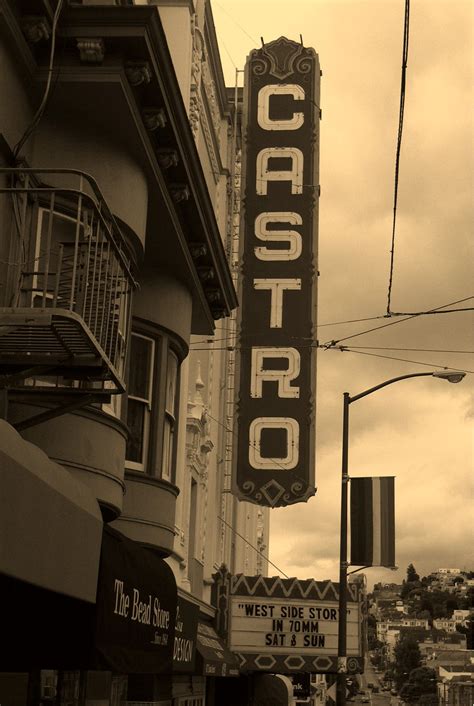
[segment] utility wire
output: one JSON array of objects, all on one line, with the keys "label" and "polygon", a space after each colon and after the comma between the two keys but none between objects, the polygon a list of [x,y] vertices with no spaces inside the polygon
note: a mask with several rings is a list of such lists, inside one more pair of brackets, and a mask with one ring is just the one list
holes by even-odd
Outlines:
[{"label": "utility wire", "polygon": [[380,315],[376,316],[357,319],[350,320],[346,320],[334,322],[330,322],[322,324],[317,324],[317,328],[320,328],[329,326],[347,324],[352,323],[356,323],[382,319],[387,317],[384,315]]},{"label": "utility wire", "polygon": [[387,347],[365,346],[351,346],[351,349],[356,349],[383,350],[390,350],[412,352],[428,352],[443,353],[466,354],[474,354],[474,351],[462,350],[431,349],[415,348],[405,348],[393,347],[385,346]]},{"label": "utility wire", "polygon": [[425,315],[434,314],[440,314],[461,312],[468,311],[474,311],[474,307],[464,307],[466,308],[447,309],[440,311],[414,312],[391,312],[389,316],[412,316],[421,313]]},{"label": "utility wire", "polygon": [[222,43],[222,45],[233,66],[236,71],[239,71],[230,53],[225,44]]},{"label": "utility wire", "polygon": [[254,44],[254,45],[258,45],[259,43],[256,39],[249,34],[235,19],[220,3],[216,2],[213,4],[218,7],[226,14],[227,14],[234,23]]},{"label": "utility wire", "polygon": [[[294,472],[287,469],[275,459],[270,457],[267,459],[274,463],[287,473],[291,473],[294,478],[301,481],[306,485],[308,484],[308,479],[303,478]],[[228,432],[237,438],[238,438],[237,432],[233,429],[231,429],[225,424],[213,416],[207,411],[206,413],[208,418],[214,421]],[[257,446],[249,441],[248,447],[257,449]],[[236,402],[233,403],[235,406]]]},{"label": "utility wire", "polygon": [[230,524],[219,515],[217,515],[218,519],[222,521],[226,525],[239,537],[248,545],[253,549],[261,556],[272,566],[280,573],[286,578],[290,577],[284,572],[265,555],[257,548],[252,544],[242,535]]},{"label": "utility wire", "polygon": [[63,0],[58,1],[53,18],[51,34],[51,44],[48,71],[48,75],[45,90],[40,104],[34,116],[32,121],[25,131],[21,138],[14,148],[13,152],[15,160],[18,160],[19,153],[36,128],[45,110],[50,91],[53,72],[56,41],[56,35],[57,25],[63,2]]},{"label": "utility wire", "polygon": [[435,364],[412,360],[372,353],[366,352],[367,351],[356,350],[343,346],[335,348],[335,350],[339,350],[342,352],[350,352],[362,355],[403,362],[426,366],[437,369],[457,371],[456,372],[474,373],[474,371],[464,369],[456,368],[450,366],[436,365]]},{"label": "utility wire", "polygon": [[[423,349],[401,348],[389,348],[363,347],[333,346],[329,347],[325,345],[315,344],[313,345],[304,347],[319,348],[325,350],[336,350],[342,352],[347,352],[358,353],[364,355],[386,359],[417,364],[445,370],[462,370],[448,365],[430,363],[399,358],[397,357],[372,353],[366,352],[368,350],[392,350],[412,352],[412,351],[423,352],[451,353],[456,354],[470,354],[474,353],[473,351],[450,351]],[[213,349],[210,348],[196,349],[200,351],[217,350],[226,350],[233,351],[250,350],[251,346],[247,347],[229,346],[229,347]],[[232,433],[232,431],[216,419],[214,420],[223,426],[228,431]],[[474,371],[462,369],[465,372],[470,373]],[[233,404],[237,404],[235,401]],[[363,348],[363,350],[358,349]]]},{"label": "utility wire", "polygon": [[438,310],[446,308],[469,300],[474,298],[474,296],[470,296],[438,307],[436,307],[430,310],[416,313],[389,323],[359,332],[340,339],[325,343],[322,347],[329,348],[336,345],[342,341],[352,338],[367,334],[368,333],[401,323],[405,322],[416,317],[429,314],[438,313]]},{"label": "utility wire", "polygon": [[[474,311],[474,307],[468,307],[452,309],[446,309],[443,307],[442,311],[440,308],[427,311],[411,312],[391,312],[389,316],[385,315],[381,315],[356,319],[331,322],[316,325],[317,329],[324,327],[347,324],[384,319],[394,317],[405,317],[412,318],[418,316]],[[196,349],[191,346],[206,344],[212,344],[216,342],[225,341],[229,338],[235,338],[239,336],[238,332],[232,330],[228,337],[214,339],[210,338],[196,341],[191,341],[190,346],[191,350],[220,350],[226,349],[229,347],[219,348],[202,348]],[[240,333],[240,337],[253,335],[249,332],[245,333]],[[220,330],[231,330],[230,328],[220,327]],[[474,297],[469,297],[458,302],[466,301]],[[438,351],[441,352],[459,352],[457,351]],[[319,346],[325,348],[326,344]],[[370,332],[377,329],[369,329]],[[297,337],[290,337],[293,339]]]},{"label": "utility wire", "polygon": [[390,314],[391,294],[393,279],[395,239],[398,193],[398,189],[400,157],[403,127],[406,84],[406,72],[408,55],[409,33],[410,0],[405,0],[404,34],[403,39],[402,62],[401,84],[400,97],[399,120],[395,165],[395,175],[392,228],[390,259],[390,266],[388,290],[387,305],[387,314]]}]

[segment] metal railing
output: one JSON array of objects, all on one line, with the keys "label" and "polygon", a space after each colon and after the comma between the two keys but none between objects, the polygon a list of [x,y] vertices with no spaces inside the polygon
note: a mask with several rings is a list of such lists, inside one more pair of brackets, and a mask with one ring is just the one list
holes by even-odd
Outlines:
[{"label": "metal railing", "polygon": [[[69,169],[16,169],[0,168],[0,175],[5,174],[9,185],[0,187],[0,192],[11,194],[13,213],[14,231],[12,235],[7,277],[10,309],[32,309],[74,315],[89,334],[100,356],[111,369],[110,379],[121,378],[130,323],[131,293],[136,285],[131,269],[131,260],[125,240],[94,179],[80,171]],[[72,346],[71,355],[84,355],[84,343],[75,351],[73,337],[68,338],[68,346]]]}]

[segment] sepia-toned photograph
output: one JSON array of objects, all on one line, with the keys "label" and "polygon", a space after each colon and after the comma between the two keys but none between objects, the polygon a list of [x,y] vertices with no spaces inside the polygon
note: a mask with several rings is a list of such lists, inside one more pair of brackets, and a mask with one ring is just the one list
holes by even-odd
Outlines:
[{"label": "sepia-toned photograph", "polygon": [[0,704],[4,706],[474,706],[474,0],[0,0]]}]

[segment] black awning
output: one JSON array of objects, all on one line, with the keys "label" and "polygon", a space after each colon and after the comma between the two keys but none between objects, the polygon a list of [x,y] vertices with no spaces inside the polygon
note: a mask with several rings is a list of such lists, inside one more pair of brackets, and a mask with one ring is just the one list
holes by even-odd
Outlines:
[{"label": "black awning", "polygon": [[[90,603],[95,603],[101,546],[103,522],[98,502],[90,490],[66,469],[54,462],[39,448],[24,439],[5,420],[0,420],[0,486],[2,490],[0,505],[0,573],[12,579],[10,586],[17,580],[42,589]],[[54,620],[54,613],[50,613],[50,620]]]},{"label": "black awning", "polygon": [[[103,532],[96,605],[13,578],[0,572],[0,592],[1,596],[0,619],[3,639],[7,648],[1,666],[8,671],[27,671],[32,668],[45,669],[100,669],[125,674],[172,674],[177,598],[177,590],[173,572],[163,559],[115,530],[105,526]],[[72,555],[69,562],[74,563],[77,559]]]},{"label": "black awning", "polygon": [[239,676],[238,658],[225,646],[222,640],[211,626],[201,622],[198,624],[197,641],[197,645],[198,657],[197,664],[199,672],[207,676],[223,677],[234,676]]},{"label": "black awning", "polygon": [[141,546],[110,527],[104,529],[97,598],[95,649],[99,667],[121,673],[148,673],[155,674],[172,673],[174,636],[177,602],[177,588],[173,572],[166,562],[152,551]]}]

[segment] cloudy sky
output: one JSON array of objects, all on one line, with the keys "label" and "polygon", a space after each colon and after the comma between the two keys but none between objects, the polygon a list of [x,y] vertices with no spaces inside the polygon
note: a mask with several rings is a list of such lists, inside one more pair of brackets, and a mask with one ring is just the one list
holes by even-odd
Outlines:
[{"label": "cloudy sky", "polygon": [[[386,379],[403,374],[448,368],[474,371],[474,324],[472,311],[419,316],[404,322],[400,317],[382,318],[350,324],[337,322],[383,316],[387,309],[396,143],[398,123],[405,0],[214,0],[212,4],[227,85],[235,85],[235,68],[243,69],[248,51],[283,35],[317,49],[322,69],[321,176],[318,338],[321,343],[341,339],[353,351],[318,350],[316,496],[307,503],[271,512],[270,558],[286,575],[338,579],[342,399],[343,391],[355,394]],[[471,0],[415,0],[411,3],[405,115],[401,157],[391,312],[420,312],[440,307],[448,309],[474,307],[473,170],[473,5]],[[429,377],[401,382],[351,405],[350,476],[396,475],[396,545],[397,573],[375,568],[366,572],[370,586],[374,581],[402,579],[411,561],[422,576],[440,566],[474,569],[474,509],[473,402],[474,372],[457,386]],[[356,334],[392,322],[392,326],[361,335]]]}]

